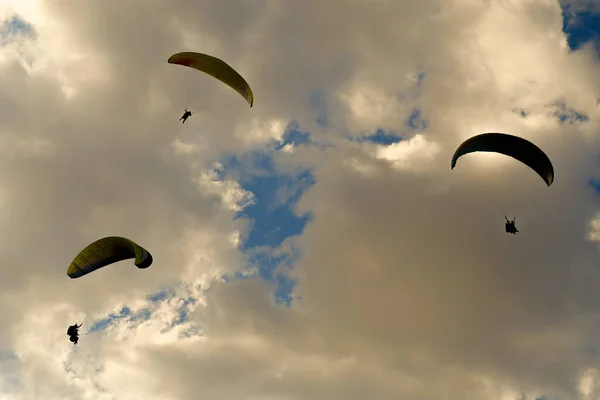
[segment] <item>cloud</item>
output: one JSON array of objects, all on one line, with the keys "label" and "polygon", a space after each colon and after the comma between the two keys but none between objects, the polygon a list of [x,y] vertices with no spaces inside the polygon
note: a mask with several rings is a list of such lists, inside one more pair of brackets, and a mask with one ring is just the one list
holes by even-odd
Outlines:
[{"label": "cloud", "polygon": [[[571,47],[566,31],[578,25],[583,3],[529,0],[507,2],[431,1],[278,2],[265,0],[115,2],[23,1],[0,4],[2,42],[0,58],[0,397],[10,399],[327,399],[543,399],[597,399],[598,351],[598,175],[598,64],[594,46]],[[449,158],[466,137],[489,131],[507,132],[532,140],[552,158],[557,179],[548,189],[534,172],[513,159],[490,154],[470,154],[452,171]],[[88,243],[108,235],[128,236],[152,252],[155,264],[143,271],[124,261],[73,281],[65,275],[70,261]],[[257,99],[252,109],[231,89],[202,73],[167,64],[170,54],[187,50],[204,52],[224,59],[248,80]],[[79,346],[69,344],[65,329],[75,321],[85,323]],[[504,213],[517,216],[518,236],[503,233]],[[185,107],[197,112],[184,124],[177,121]]]}]

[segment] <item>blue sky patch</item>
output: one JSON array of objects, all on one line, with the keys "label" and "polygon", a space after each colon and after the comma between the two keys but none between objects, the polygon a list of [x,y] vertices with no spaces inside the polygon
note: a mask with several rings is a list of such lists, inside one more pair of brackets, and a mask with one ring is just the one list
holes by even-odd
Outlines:
[{"label": "blue sky patch", "polygon": [[201,330],[196,326],[192,325],[187,328],[187,329],[180,332],[179,334],[179,338],[182,339],[194,337],[199,337],[203,336]]},{"label": "blue sky patch", "polygon": [[417,80],[415,84],[417,86],[421,86],[423,82],[425,77],[425,73],[421,71],[418,71],[416,75]]},{"label": "blue sky patch", "polygon": [[[404,137],[394,132],[382,128],[378,128],[375,133],[365,134],[355,138],[348,134],[346,137],[350,140],[360,142],[368,141],[376,144],[388,146],[392,144],[397,143],[405,139]],[[405,126],[411,131],[422,131],[428,127],[428,121],[422,117],[422,111],[418,108],[413,108],[405,121]]]},{"label": "blue sky patch", "polygon": [[310,218],[309,215],[296,216],[293,210],[293,206],[300,198],[304,190],[315,183],[313,175],[310,171],[302,171],[296,175],[282,174],[275,174],[270,176],[248,177],[246,181],[241,184],[244,189],[254,193],[255,203],[239,213],[237,218],[246,218],[252,221],[252,227],[247,238],[241,247],[245,250],[259,246],[266,246],[275,247],[281,244],[287,237],[300,234]]},{"label": "blue sky patch", "polygon": [[589,117],[582,113],[580,113],[573,109],[568,108],[565,103],[561,101],[556,101],[553,105],[555,108],[553,115],[557,118],[560,123],[564,125],[569,124],[581,123],[589,121]]},{"label": "blue sky patch", "polygon": [[379,128],[375,133],[366,135],[364,135],[355,140],[359,142],[368,141],[382,145],[389,145],[400,142],[404,139],[395,133]]},{"label": "blue sky patch", "polygon": [[[133,313],[130,308],[126,306],[121,309],[118,313],[111,313],[105,318],[93,322],[89,328],[88,333],[106,330],[109,326],[123,321],[129,323],[134,323],[134,325],[138,325],[150,319],[153,313],[161,304],[174,299],[178,300],[176,312],[178,314],[170,321],[168,321],[168,326],[159,332],[164,333],[175,327],[189,322],[189,315],[196,304],[197,298],[192,295],[180,293],[174,286],[173,288],[163,289],[145,297],[149,302],[148,307],[142,308]],[[199,336],[200,329],[192,325],[186,328],[185,332],[182,333],[183,337]],[[185,282],[179,286],[185,290],[189,288]]]},{"label": "blue sky patch", "polygon": [[577,10],[571,5],[561,1],[562,12],[563,16],[563,31],[566,35],[568,44],[571,50],[575,51],[579,49],[586,43],[593,42],[597,53],[599,54],[600,46],[599,37],[600,39],[600,14],[598,9],[594,10],[590,9],[586,10],[579,7]]},{"label": "blue sky patch", "polygon": [[10,18],[6,19],[1,23],[0,28],[0,45],[4,46],[15,40],[16,38],[20,38],[35,39],[37,35],[33,25],[22,19],[18,16],[15,15]]},{"label": "blue sky patch", "polygon": [[420,108],[414,108],[409,115],[406,124],[410,129],[415,130],[422,131],[427,128],[428,122],[426,119],[422,118],[422,114]]},{"label": "blue sky patch", "polygon": [[298,123],[292,120],[288,125],[282,137],[281,141],[274,146],[276,150],[280,150],[287,145],[291,144],[295,147],[301,145],[307,145],[314,144],[310,137],[310,132],[301,131]]},{"label": "blue sky patch", "polygon": [[159,303],[169,298],[169,293],[167,289],[162,289],[155,293],[146,297],[147,300],[153,303]]},{"label": "blue sky patch", "polygon": [[[311,169],[299,169],[293,172],[279,172],[272,154],[267,150],[244,153],[240,155],[223,157],[220,161],[224,168],[219,178],[224,179],[232,175],[243,189],[253,193],[255,202],[238,213],[235,218],[241,218],[250,221],[250,229],[239,248],[246,253],[249,269],[254,271],[273,286],[276,300],[288,305],[292,302],[291,293],[295,284],[287,273],[299,255],[294,250],[291,255],[273,255],[274,251],[288,238],[301,234],[304,228],[311,218],[310,214],[297,215],[293,209],[305,190],[317,183]],[[301,131],[297,123],[291,123],[286,130],[282,142],[276,146],[275,151],[289,143],[296,145],[311,143],[309,134]],[[234,279],[246,279],[249,274],[237,274]]]},{"label": "blue sky patch", "polygon": [[183,324],[189,321],[188,315],[192,310],[192,306],[196,304],[197,299],[190,296],[182,299],[182,303],[177,310],[178,316],[172,321],[170,326],[171,328],[175,326]]},{"label": "blue sky patch", "polygon": [[600,180],[594,179],[592,179],[588,181],[588,185],[594,190],[596,195],[600,196]]},{"label": "blue sky patch", "polygon": [[86,331],[89,333],[105,330],[109,326],[117,321],[122,320],[126,320],[132,322],[140,321],[141,322],[147,320],[151,317],[151,313],[149,309],[145,308],[138,311],[134,314],[129,307],[125,306],[117,313],[112,313],[106,318],[93,322],[89,329]]},{"label": "blue sky patch", "polygon": [[528,114],[524,109],[517,108],[512,111],[517,114],[521,117],[523,118],[527,118]]},{"label": "blue sky patch", "polygon": [[248,258],[249,266],[257,270],[257,275],[269,282],[274,286],[275,298],[278,303],[290,306],[292,302],[292,293],[297,281],[289,277],[289,272],[300,255],[299,250],[292,245],[290,253],[275,254],[268,248],[260,248],[252,249],[247,252]]}]

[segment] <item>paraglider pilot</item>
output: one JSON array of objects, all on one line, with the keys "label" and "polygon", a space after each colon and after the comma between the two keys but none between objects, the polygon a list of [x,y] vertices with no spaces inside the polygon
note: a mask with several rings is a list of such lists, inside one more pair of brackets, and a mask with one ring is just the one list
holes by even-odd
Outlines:
[{"label": "paraglider pilot", "polygon": [[180,119],[180,120],[184,120],[182,122],[182,125],[193,113],[185,109],[185,111],[183,115]]},{"label": "paraglider pilot", "polygon": [[507,233],[510,233],[514,235],[519,232],[516,227],[515,224],[516,217],[515,219],[514,217],[512,221],[511,221],[505,216],[506,221],[505,225],[505,229]]},{"label": "paraglider pilot", "polygon": [[70,338],[69,340],[75,344],[76,346],[78,342],[78,337],[79,335],[78,330],[81,326],[82,324],[79,325],[75,324],[71,326],[70,325],[67,331],[67,336],[68,334]]}]

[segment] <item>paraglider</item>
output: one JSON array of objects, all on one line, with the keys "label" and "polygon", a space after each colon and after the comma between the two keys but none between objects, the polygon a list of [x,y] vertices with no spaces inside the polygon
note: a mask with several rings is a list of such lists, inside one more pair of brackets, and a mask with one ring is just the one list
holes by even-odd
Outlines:
[{"label": "paraglider", "polygon": [[183,115],[180,119],[181,121],[182,119],[182,124],[186,122],[187,118],[194,114],[186,109]]},{"label": "paraglider", "polygon": [[552,163],[546,154],[534,144],[522,138],[516,136],[500,133],[486,133],[474,136],[468,139],[459,146],[452,157],[451,167],[453,170],[456,165],[458,158],[466,154],[474,152],[494,152],[512,157],[526,165],[536,172],[545,182],[549,186],[554,182],[554,171]]},{"label": "paraglider", "polygon": [[79,337],[78,329],[83,325],[81,324],[79,325],[75,324],[68,327],[67,334],[69,336],[69,340],[76,345],[77,345]]},{"label": "paraglider", "polygon": [[[458,159],[463,155],[474,152],[493,152],[506,155],[515,159],[526,165],[537,173],[544,181],[548,187],[551,186],[554,180],[554,168],[548,156],[539,148],[534,144],[522,138],[508,134],[498,133],[485,133],[471,137],[463,142],[457,149],[452,157],[451,166],[451,170],[455,167]],[[505,216],[506,221],[505,226],[505,232],[515,235],[519,232],[516,227],[515,222],[515,218],[511,221]]]},{"label": "paraglider", "polygon": [[519,232],[516,227],[515,224],[516,217],[514,217],[512,221],[508,220],[509,219],[505,216],[506,221],[505,225],[505,229],[506,233],[509,233],[515,235]]},{"label": "paraglider", "polygon": [[195,69],[212,76],[233,89],[241,95],[252,108],[254,99],[252,90],[244,78],[230,66],[223,61],[215,57],[206,54],[191,52],[181,52],[173,55],[168,59],[168,63],[180,65]]},{"label": "paraglider", "polygon": [[135,259],[135,264],[138,268],[143,269],[147,268],[152,264],[153,260],[152,255],[145,249],[129,239],[122,237],[113,236],[101,239],[90,244],[76,256],[68,268],[67,275],[71,278],[78,278],[88,274],[98,269],[117,262],[128,259]]}]

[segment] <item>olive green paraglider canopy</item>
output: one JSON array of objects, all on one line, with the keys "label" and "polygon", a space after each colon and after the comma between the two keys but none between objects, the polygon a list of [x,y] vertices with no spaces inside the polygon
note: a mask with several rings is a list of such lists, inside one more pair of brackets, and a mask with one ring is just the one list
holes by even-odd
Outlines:
[{"label": "olive green paraglider canopy", "polygon": [[554,171],[552,163],[546,154],[534,144],[522,138],[508,134],[498,133],[486,133],[474,136],[468,139],[460,145],[454,154],[451,164],[453,170],[459,157],[466,154],[474,152],[495,152],[509,156],[523,163],[535,171],[544,181],[549,186],[554,182]]},{"label": "olive green paraglider canopy", "polygon": [[67,275],[72,278],[78,278],[105,266],[121,261],[134,258],[136,266],[141,269],[147,268],[152,264],[153,260],[152,255],[145,249],[129,239],[122,237],[113,236],[101,239],[90,244],[78,254],[68,268]]},{"label": "olive green paraglider canopy", "polygon": [[204,54],[192,52],[183,52],[172,55],[168,60],[168,63],[180,65],[196,69],[210,75],[231,87],[243,97],[252,108],[254,99],[252,91],[249,85],[243,77],[225,62],[212,56]]}]

